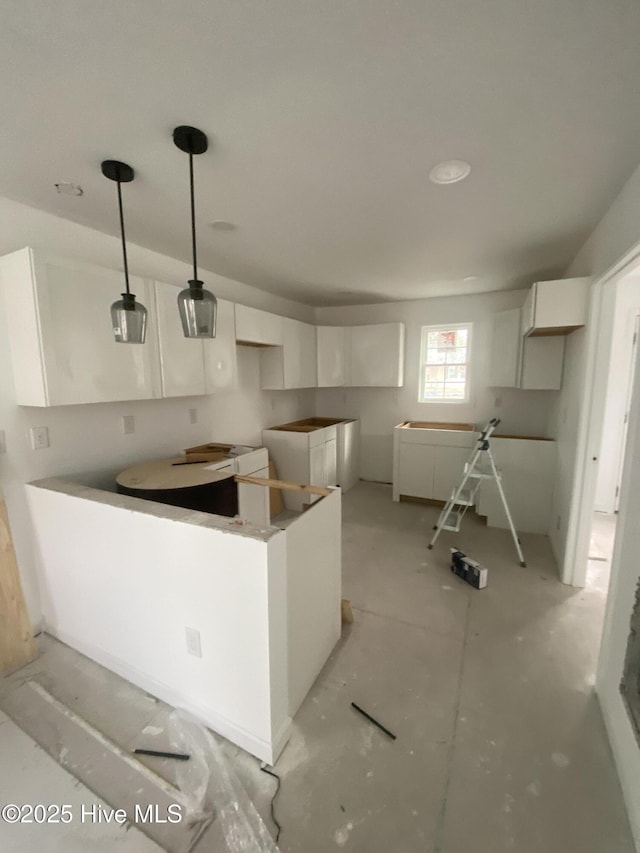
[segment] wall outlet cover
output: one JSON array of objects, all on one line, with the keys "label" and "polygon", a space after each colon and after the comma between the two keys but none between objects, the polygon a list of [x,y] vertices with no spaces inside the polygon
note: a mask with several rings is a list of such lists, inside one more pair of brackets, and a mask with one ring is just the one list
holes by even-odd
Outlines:
[{"label": "wall outlet cover", "polygon": [[44,426],[40,427],[30,427],[30,437],[32,449],[36,450],[48,448],[50,445],[48,427]]},{"label": "wall outlet cover", "polygon": [[189,627],[185,627],[186,645],[188,654],[198,657],[202,657],[200,632],[197,630]]},{"label": "wall outlet cover", "polygon": [[198,422],[198,412],[197,408],[190,408],[189,411],[189,418],[190,424],[197,424]]},{"label": "wall outlet cover", "polygon": [[135,431],[135,419],[133,415],[126,415],[122,417],[122,430],[124,434],[133,434]]}]

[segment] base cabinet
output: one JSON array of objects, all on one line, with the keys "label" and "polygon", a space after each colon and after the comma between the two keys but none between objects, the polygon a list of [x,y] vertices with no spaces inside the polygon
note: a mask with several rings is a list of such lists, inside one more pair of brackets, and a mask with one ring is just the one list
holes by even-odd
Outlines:
[{"label": "base cabinet", "polygon": [[440,429],[435,425],[428,427],[412,426],[409,421],[395,427],[394,435],[393,500],[398,501],[402,496],[444,501],[448,500],[462,478],[464,466],[474,445],[477,434],[473,429]]},{"label": "base cabinet", "polygon": [[[324,487],[337,485],[337,431],[335,425],[317,428],[310,431],[297,431],[290,429],[288,424],[263,431],[263,443],[269,452],[269,456],[275,463],[279,479],[301,484],[314,485]],[[299,512],[304,509],[304,505],[315,502],[319,496],[286,490],[282,492],[285,507]]]},{"label": "base cabinet", "polygon": [[[548,534],[554,487],[557,452],[555,441],[538,438],[516,437],[501,437],[493,435],[490,441],[492,454],[502,477],[502,483],[508,505],[517,531],[522,532]],[[477,513],[486,517],[488,526],[507,528],[508,524],[495,482],[488,480],[481,483]]]}]

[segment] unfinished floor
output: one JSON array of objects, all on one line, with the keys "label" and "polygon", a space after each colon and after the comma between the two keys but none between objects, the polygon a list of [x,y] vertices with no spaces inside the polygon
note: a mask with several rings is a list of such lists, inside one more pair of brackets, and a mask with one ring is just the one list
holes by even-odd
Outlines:
[{"label": "unfinished floor", "polygon": [[[591,562],[589,587],[581,591],[560,584],[545,536],[522,535],[527,568],[519,569],[509,534],[468,517],[460,534],[443,533],[433,552],[425,548],[437,511],[429,506],[392,502],[390,487],[362,483],[344,497],[344,595],[352,601],[355,617],[296,717],[293,734],[275,769],[283,778],[275,812],[283,827],[279,848],[290,853],[324,853],[329,850],[390,853],[633,853],[634,847],[593,687],[606,590],[607,561]],[[45,639],[43,657],[3,685],[0,707],[7,708],[20,683],[31,676],[126,749],[138,743],[146,730],[146,744],[160,748],[168,709],[60,644]],[[225,748],[268,826],[273,780],[261,773],[257,761],[229,745]],[[456,545],[489,568],[488,588],[478,592],[450,574],[448,546]],[[369,711],[398,736],[392,741],[349,707],[352,700]],[[195,849],[199,853],[225,851],[214,824]],[[17,853],[33,849],[25,832],[23,846],[7,847],[0,823],[0,848]],[[169,763],[148,759],[160,774],[171,775]]]}]

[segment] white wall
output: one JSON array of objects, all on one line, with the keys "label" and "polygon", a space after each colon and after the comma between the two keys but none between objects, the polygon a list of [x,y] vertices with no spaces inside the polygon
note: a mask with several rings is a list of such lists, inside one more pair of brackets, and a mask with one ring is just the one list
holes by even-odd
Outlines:
[{"label": "white wall", "polygon": [[[320,325],[352,325],[400,321],[406,324],[404,387],[394,389],[372,388],[319,389],[316,393],[316,414],[322,416],[359,417],[361,421],[361,478],[389,482],[392,478],[393,444],[393,427],[405,419],[483,423],[497,415],[502,421],[499,431],[547,436],[549,417],[556,392],[538,392],[513,389],[492,389],[488,385],[493,317],[497,312],[522,305],[527,291],[503,291],[469,296],[443,297],[412,301],[364,306],[316,309],[316,322]],[[421,326],[426,325],[473,322],[471,391],[469,404],[418,403],[418,397]]]},{"label": "white wall", "polygon": [[[271,764],[286,740],[288,725],[286,533],[279,531],[267,538],[245,535],[193,519],[193,513],[162,507],[163,513],[136,500],[104,499],[100,492],[64,494],[65,484],[58,480],[55,488],[27,486],[27,500],[36,521],[34,551],[38,561],[47,630],[66,643],[172,705],[189,710],[211,728]],[[201,657],[187,653],[186,627],[200,632]]]},{"label": "white wall", "polygon": [[633,730],[619,690],[627,644],[631,616],[640,573],[638,557],[640,553],[640,438],[640,357],[636,362],[632,412],[630,420],[621,493],[616,544],[612,562],[612,579],[608,599],[597,678],[597,690],[619,775],[636,844],[640,848],[640,746]]},{"label": "white wall", "polygon": [[[640,528],[637,522],[640,512],[640,370],[636,370],[633,411],[628,433],[616,545],[613,560],[602,647],[597,676],[597,690],[618,770],[637,847],[640,851],[640,749],[618,693],[634,595],[640,572],[637,556],[640,548]],[[602,303],[603,315],[597,329],[592,328],[569,336],[565,360],[565,377],[562,391],[555,404],[552,419],[552,430],[557,428],[560,462],[554,510],[562,516],[563,528],[552,540],[558,561],[563,562],[566,543],[566,519],[581,497],[573,491],[578,431],[582,399],[586,391],[585,364],[588,357],[587,341],[592,348],[597,370],[602,374],[602,365],[598,364],[597,340],[599,331],[613,326],[612,301],[605,291]],[[633,174],[565,273],[566,277],[590,275],[594,283],[618,265],[640,242],[640,166]],[[606,381],[606,364],[601,381]]]},{"label": "white wall", "polygon": [[636,275],[631,275],[622,279],[616,286],[611,357],[606,386],[606,401],[603,428],[602,445],[600,449],[595,508],[597,511],[610,513],[614,512],[616,505],[616,492],[620,480],[624,433],[624,419],[628,400],[633,338],[636,318],[640,312],[640,278]]},{"label": "white wall", "polygon": [[[261,444],[261,428],[308,415],[313,411],[314,391],[261,392],[259,385],[259,352],[256,348],[238,347],[239,388],[205,397],[98,404],[40,409],[16,406],[4,314],[0,312],[0,429],[5,431],[7,453],[0,455],[0,483],[5,494],[22,581],[32,622],[37,628],[42,618],[32,550],[32,533],[23,484],[37,478],[89,470],[119,470],[134,462],[178,453],[185,447],[211,440]],[[122,266],[120,240],[0,197],[0,255],[28,245],[121,270]],[[221,297],[304,320],[312,320],[312,309],[204,271],[201,276],[212,290]],[[192,275],[186,263],[132,245],[128,246],[131,272],[181,285]],[[30,426],[49,426],[51,447],[45,450],[32,451],[27,437]],[[133,414],[137,427],[133,435],[123,435],[119,426],[122,414]],[[199,420],[196,426],[189,424],[188,408],[197,407]]]}]

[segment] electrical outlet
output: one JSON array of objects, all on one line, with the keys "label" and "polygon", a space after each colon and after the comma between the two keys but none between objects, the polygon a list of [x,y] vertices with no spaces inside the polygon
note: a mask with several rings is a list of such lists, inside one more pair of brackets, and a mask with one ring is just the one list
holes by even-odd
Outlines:
[{"label": "electrical outlet", "polygon": [[0,430],[0,453],[5,453],[6,451],[6,443],[5,434],[4,430]]},{"label": "electrical outlet", "polygon": [[200,632],[194,628],[185,627],[186,643],[187,653],[197,657],[202,657]]},{"label": "electrical outlet", "polygon": [[45,426],[41,427],[30,427],[30,437],[32,449],[36,450],[48,448],[50,444],[48,428]]},{"label": "electrical outlet", "polygon": [[122,426],[122,430],[124,434],[133,434],[135,431],[135,419],[133,415],[124,415],[121,420]]},{"label": "electrical outlet", "polygon": [[190,408],[189,411],[189,422],[193,425],[198,423],[198,412],[197,408]]}]

